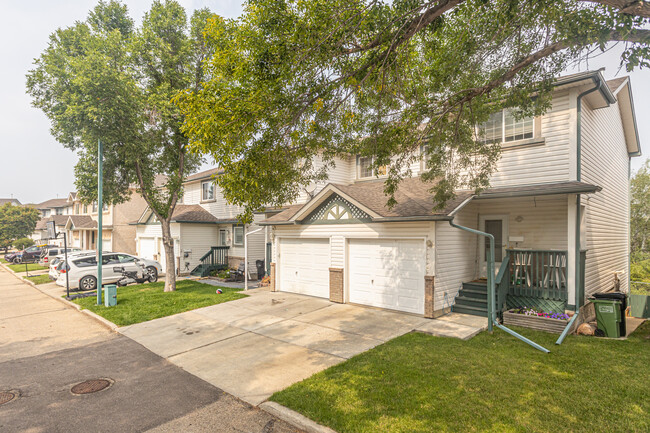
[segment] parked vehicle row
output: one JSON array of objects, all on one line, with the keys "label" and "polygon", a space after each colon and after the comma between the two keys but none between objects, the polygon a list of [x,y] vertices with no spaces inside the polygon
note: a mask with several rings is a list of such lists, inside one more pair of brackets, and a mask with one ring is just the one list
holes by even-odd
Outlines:
[{"label": "parked vehicle row", "polygon": [[[160,263],[154,260],[142,259],[126,253],[104,253],[102,257],[102,284],[115,284],[126,278],[123,285],[140,280],[157,281],[159,273],[163,271]],[[60,286],[66,286],[66,273],[67,273],[70,289],[95,290],[97,286],[97,262],[95,252],[90,253],[84,252],[74,253],[68,256],[68,264],[62,258],[56,266],[55,271],[50,270],[50,278],[56,277],[56,284]]]},{"label": "parked vehicle row", "polygon": [[34,263],[38,262],[43,254],[52,248],[59,248],[55,245],[40,245],[38,246],[32,246],[22,250],[11,253],[5,254],[5,260],[12,263],[16,264],[27,263]]}]

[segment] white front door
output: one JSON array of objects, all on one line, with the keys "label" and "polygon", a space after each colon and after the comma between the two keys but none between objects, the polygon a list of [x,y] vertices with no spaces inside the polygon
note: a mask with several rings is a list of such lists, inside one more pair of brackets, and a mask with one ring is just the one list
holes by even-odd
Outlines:
[{"label": "white front door", "polygon": [[279,291],[291,292],[325,298],[329,298],[329,283],[330,249],[329,239],[306,239],[280,238],[279,243]]},{"label": "white front door", "polygon": [[[508,235],[508,217],[505,215],[481,215],[479,219],[479,230],[493,235],[495,240],[495,266],[494,273],[498,273],[502,260],[505,255]],[[487,257],[489,249],[489,241],[485,236],[480,236],[481,273],[481,277],[487,277]]]},{"label": "white front door", "polygon": [[348,264],[349,284],[349,302],[420,314],[424,314],[424,283],[426,252],[423,240],[399,239],[349,239],[349,256]]}]

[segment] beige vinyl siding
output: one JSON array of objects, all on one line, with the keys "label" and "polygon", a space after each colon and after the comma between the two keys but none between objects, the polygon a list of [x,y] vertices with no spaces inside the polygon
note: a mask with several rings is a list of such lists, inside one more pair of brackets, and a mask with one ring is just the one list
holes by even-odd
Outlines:
[{"label": "beige vinyl siding", "polygon": [[331,253],[331,267],[336,268],[345,268],[345,236],[335,235],[331,237],[330,243]]},{"label": "beige vinyl siding", "polygon": [[[153,239],[156,251],[157,258],[158,262],[162,260],[162,251],[160,251],[160,246],[162,238],[162,228],[160,224],[147,224],[145,225],[138,225],[136,233],[136,241],[137,255],[140,256],[140,238],[146,238]],[[180,224],[176,223],[172,223],[170,229],[172,238],[179,242],[181,233]],[[161,262],[163,269],[166,267],[165,263]]]},{"label": "beige vinyl siding", "polygon": [[541,117],[541,137],[545,140],[545,144],[503,150],[495,172],[491,178],[491,187],[500,187],[566,181],[570,179],[570,144],[575,122],[575,111],[569,91],[562,91],[554,94],[551,109]]},{"label": "beige vinyl siding", "polygon": [[627,291],[627,279],[629,251],[629,200],[628,157],[618,103],[604,109],[592,110],[587,104],[583,104],[582,155],[582,181],[602,186],[601,192],[588,196],[583,196],[582,202],[586,207],[586,243],[587,253],[585,293],[588,295],[595,292],[611,289],[614,284],[614,272],[620,272],[621,290]]},{"label": "beige vinyl siding", "polygon": [[230,218],[235,219],[241,212],[241,207],[233,205],[227,202],[223,196],[221,189],[215,185],[215,199],[211,201],[202,202],[201,198],[201,185],[204,181],[197,181],[184,185],[185,191],[183,198],[183,204],[187,205],[198,204],[217,218],[222,219],[226,219]]},{"label": "beige vinyl siding", "polygon": [[[472,280],[478,276],[477,261],[477,235],[452,227],[447,221],[438,221],[435,227],[435,264],[436,268],[434,286],[434,310],[440,310],[452,304],[459,290],[461,284]],[[454,222],[460,225],[476,229],[478,228],[478,214],[475,204],[469,204],[455,217]],[[445,293],[447,297],[445,304]]]},{"label": "beige vinyl siding", "polygon": [[[308,202],[311,198],[311,195],[306,191],[308,190],[314,195],[321,191],[329,183],[348,185],[356,180],[356,157],[350,157],[348,158],[334,158],[334,165],[336,166],[330,168],[328,172],[328,179],[317,183],[306,188],[301,191],[294,204],[300,204]],[[313,160],[313,165],[315,170],[321,169],[324,165],[322,157],[316,156]]]},{"label": "beige vinyl siding", "polygon": [[[180,251],[181,273],[188,273],[200,264],[200,258],[205,254],[210,251],[211,247],[218,245],[218,227],[214,224],[194,224],[184,223],[180,225]],[[184,257],[184,251],[191,251],[187,257]],[[190,263],[189,268],[185,265],[186,262]]]},{"label": "beige vinyl siding", "polygon": [[[527,197],[475,201],[478,215],[504,215],[508,217],[508,233],[504,233],[506,243],[509,248],[552,249],[567,250],[567,200],[566,195]],[[524,236],[524,241],[516,244],[508,242],[509,236]]]}]

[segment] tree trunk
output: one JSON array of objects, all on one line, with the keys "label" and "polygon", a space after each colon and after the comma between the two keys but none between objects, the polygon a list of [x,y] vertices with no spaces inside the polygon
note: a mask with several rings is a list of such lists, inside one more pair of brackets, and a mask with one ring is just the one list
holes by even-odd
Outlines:
[{"label": "tree trunk", "polygon": [[176,275],[174,251],[174,243],[171,235],[170,222],[167,220],[161,220],[161,224],[163,240],[163,246],[165,251],[166,263],[166,272],[164,292],[171,292],[176,290]]}]

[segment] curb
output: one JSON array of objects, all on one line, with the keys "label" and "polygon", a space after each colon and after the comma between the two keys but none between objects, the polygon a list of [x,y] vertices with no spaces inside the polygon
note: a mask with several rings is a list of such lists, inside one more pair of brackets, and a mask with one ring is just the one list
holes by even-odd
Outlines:
[{"label": "curb", "polygon": [[299,413],[274,402],[267,401],[260,404],[258,407],[270,414],[290,424],[309,433],[338,433],[335,431],[328,427],[321,425]]},{"label": "curb", "polygon": [[44,291],[31,281],[18,276],[16,272],[9,268],[4,263],[0,263],[3,268],[9,272],[20,281],[33,287],[42,293],[58,301],[71,308],[73,308],[82,313],[90,317],[112,331],[116,333],[119,326],[94,313],[90,310],[84,309],[79,305],[69,301],[62,297]]}]

